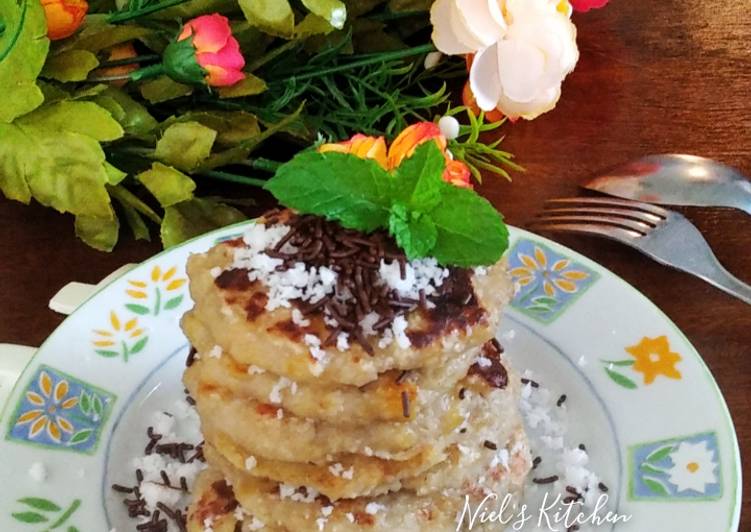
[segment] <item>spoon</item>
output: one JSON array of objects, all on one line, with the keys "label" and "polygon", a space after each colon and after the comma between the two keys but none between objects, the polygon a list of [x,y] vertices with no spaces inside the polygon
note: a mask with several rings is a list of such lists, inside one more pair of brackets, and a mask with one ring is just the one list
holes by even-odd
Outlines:
[{"label": "spoon", "polygon": [[730,207],[740,209],[751,215],[751,181],[737,170],[729,166],[713,160],[692,155],[674,154],[659,154],[646,156],[619,166],[585,183],[582,187],[622,198],[657,204]]}]

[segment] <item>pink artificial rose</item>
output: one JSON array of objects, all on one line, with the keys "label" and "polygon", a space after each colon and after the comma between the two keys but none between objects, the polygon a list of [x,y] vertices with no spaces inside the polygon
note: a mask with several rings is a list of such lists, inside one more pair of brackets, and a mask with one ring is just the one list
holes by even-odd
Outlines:
[{"label": "pink artificial rose", "polygon": [[586,12],[592,9],[596,9],[604,7],[610,0],[570,0],[571,3],[574,10],[578,12]]},{"label": "pink artificial rose", "polygon": [[195,57],[197,62],[207,73],[205,82],[209,85],[217,87],[230,86],[244,79],[245,75],[242,71],[245,64],[238,42],[232,35],[228,19],[220,14],[215,13],[197,17],[187,22],[177,39],[178,42],[191,38],[195,51]]}]

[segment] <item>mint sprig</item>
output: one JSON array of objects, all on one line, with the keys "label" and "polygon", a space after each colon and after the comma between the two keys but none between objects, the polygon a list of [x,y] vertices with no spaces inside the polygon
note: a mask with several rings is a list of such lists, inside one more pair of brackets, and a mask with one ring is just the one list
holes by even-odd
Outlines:
[{"label": "mint sprig", "polygon": [[301,153],[279,168],[275,176],[265,186],[281,204],[303,213],[315,214],[340,223],[345,227],[365,232],[386,228],[410,259],[432,256],[441,264],[467,267],[494,264],[508,247],[508,231],[501,216],[488,201],[472,190],[460,188],[443,181],[442,176],[445,166],[444,156],[434,142],[425,142],[391,174],[372,160],[335,152],[319,153],[312,150]]}]

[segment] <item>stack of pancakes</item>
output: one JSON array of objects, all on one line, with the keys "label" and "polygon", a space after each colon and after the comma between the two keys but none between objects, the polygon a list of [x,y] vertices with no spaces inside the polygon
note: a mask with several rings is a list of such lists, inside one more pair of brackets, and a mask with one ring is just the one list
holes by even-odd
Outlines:
[{"label": "stack of pancakes", "polygon": [[[194,348],[183,379],[201,418],[207,468],[197,481],[188,519],[189,531],[310,530],[453,530],[467,501],[473,510],[491,493],[516,501],[531,463],[517,406],[518,382],[509,369],[494,335],[512,289],[503,263],[484,269],[447,268],[441,283],[428,297],[421,291],[419,303],[381,289],[380,293],[392,308],[378,307],[385,317],[375,326],[362,326],[364,309],[355,308],[349,318],[320,300],[293,300],[280,306],[269,305],[269,288],[247,260],[250,236],[218,244],[207,253],[191,257],[187,266],[195,307],[183,317],[182,326]],[[300,242],[317,252],[306,256],[320,266],[330,260],[332,269],[342,273],[340,241],[332,242],[345,232],[325,221],[326,230],[315,229]],[[286,211],[257,221],[267,227],[305,226],[311,222]],[[391,328],[395,314],[406,321],[406,329]],[[386,253],[405,268],[405,260],[392,248]],[[268,255],[281,258],[282,241]],[[371,235],[351,238],[366,246]],[[287,259],[276,270],[292,267],[294,261]],[[337,280],[336,291],[351,294]],[[325,246],[317,246],[310,239],[322,238]]]}]

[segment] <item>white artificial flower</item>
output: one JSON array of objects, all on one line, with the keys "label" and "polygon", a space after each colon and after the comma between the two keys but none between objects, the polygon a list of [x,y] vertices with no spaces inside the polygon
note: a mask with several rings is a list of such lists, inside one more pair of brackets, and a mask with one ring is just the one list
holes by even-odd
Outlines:
[{"label": "white artificial flower", "polygon": [[531,119],[553,108],[560,97],[562,81],[575,67],[579,54],[576,44],[576,28],[570,20],[572,9],[568,0],[436,0],[431,9],[431,21],[433,25],[433,42],[439,50],[447,54],[475,54],[470,71],[470,86],[479,107],[487,112],[496,108],[509,117]]},{"label": "white artificial flower", "polygon": [[681,442],[677,449],[669,455],[674,465],[668,470],[670,483],[676,486],[679,493],[688,490],[693,490],[699,493],[705,493],[706,486],[717,482],[715,471],[717,465],[714,460],[714,451],[707,448],[707,441],[693,444],[686,442]]}]

